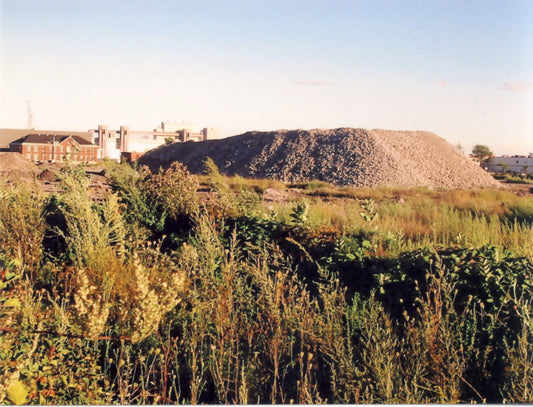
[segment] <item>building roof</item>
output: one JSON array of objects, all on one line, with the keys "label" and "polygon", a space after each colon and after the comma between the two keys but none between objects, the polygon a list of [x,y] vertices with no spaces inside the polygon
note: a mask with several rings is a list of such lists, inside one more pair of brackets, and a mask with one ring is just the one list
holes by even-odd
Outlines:
[{"label": "building roof", "polygon": [[0,128],[0,148],[9,148],[9,144],[12,142],[29,134],[48,134],[63,135],[73,135],[80,136],[92,142],[93,137],[92,132],[86,131],[82,131],[70,130],[70,131],[51,129],[20,129]]},{"label": "building roof", "polygon": [[75,140],[78,144],[88,146],[97,146],[86,139],[80,136],[76,135],[67,135],[45,134],[28,134],[20,138],[11,142],[10,144],[51,144],[55,142],[60,144],[70,137]]}]

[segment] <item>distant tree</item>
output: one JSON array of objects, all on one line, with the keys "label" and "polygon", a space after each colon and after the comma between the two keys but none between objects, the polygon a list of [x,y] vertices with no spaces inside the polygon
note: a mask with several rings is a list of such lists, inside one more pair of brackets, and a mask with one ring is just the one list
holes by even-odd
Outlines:
[{"label": "distant tree", "polygon": [[484,166],[485,162],[494,154],[492,152],[487,146],[478,144],[473,147],[472,152],[472,156],[478,161],[479,161],[481,166]]},{"label": "distant tree", "polygon": [[503,172],[507,172],[509,170],[509,166],[508,164],[503,162],[499,162],[498,165],[499,166],[502,168]]},{"label": "distant tree", "polygon": [[462,145],[460,144],[462,143],[457,143],[455,146],[458,150],[460,152],[463,154],[464,154],[464,149]]}]

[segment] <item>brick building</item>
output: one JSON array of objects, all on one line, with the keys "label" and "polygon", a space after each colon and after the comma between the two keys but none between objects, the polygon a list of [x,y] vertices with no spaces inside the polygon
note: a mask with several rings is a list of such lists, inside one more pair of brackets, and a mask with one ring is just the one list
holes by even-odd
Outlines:
[{"label": "brick building", "polygon": [[29,134],[9,143],[10,151],[19,153],[29,160],[43,162],[48,161],[52,162],[66,160],[73,162],[88,163],[94,163],[98,161],[98,146],[84,138],[76,135],[35,134]]}]

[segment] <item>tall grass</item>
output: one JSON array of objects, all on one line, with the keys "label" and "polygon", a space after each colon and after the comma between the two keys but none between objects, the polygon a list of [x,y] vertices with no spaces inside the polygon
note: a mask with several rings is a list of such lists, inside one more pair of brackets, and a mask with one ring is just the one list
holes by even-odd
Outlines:
[{"label": "tall grass", "polygon": [[423,190],[341,190],[345,197],[323,201],[315,192],[332,187],[320,183],[307,187],[313,194],[266,209],[257,182],[229,179],[212,168],[203,181],[210,191],[197,193],[198,180],[179,165],[155,174],[119,166],[111,168],[114,191],[98,202],[92,202],[81,168],[68,168],[62,175],[64,194],[44,198],[36,188],[1,184],[0,217],[0,402],[36,404],[269,403],[386,403],[531,402],[533,268],[531,246],[530,198],[517,199],[501,191],[445,192]]},{"label": "tall grass", "polygon": [[[336,202],[324,202],[320,200],[306,199],[309,204],[309,219],[306,225],[315,230],[333,231],[340,234],[359,233],[365,230],[375,235],[375,242],[393,255],[397,255],[398,251],[391,251],[387,241],[391,241],[391,236],[401,235],[404,245],[400,247],[412,250],[422,247],[459,245],[465,247],[491,244],[502,250],[508,249],[517,254],[529,257],[533,256],[533,236],[531,227],[533,219],[533,198],[519,198],[511,194],[497,191],[492,195],[488,192],[467,194],[463,191],[439,193],[434,192],[422,199],[418,197],[412,201],[387,200],[376,202],[377,218],[370,226],[360,215],[364,210],[361,206],[362,200],[352,200]],[[281,204],[276,208],[280,221],[288,222],[293,205]],[[460,198],[466,194],[467,200]],[[502,197],[509,200],[498,201]],[[457,201],[457,207],[452,203]],[[478,198],[479,205],[475,203]]]},{"label": "tall grass", "polygon": [[0,250],[11,259],[18,261],[31,268],[37,266],[41,257],[42,242],[45,231],[45,223],[42,215],[44,196],[35,185],[21,182],[15,186],[0,178]]}]

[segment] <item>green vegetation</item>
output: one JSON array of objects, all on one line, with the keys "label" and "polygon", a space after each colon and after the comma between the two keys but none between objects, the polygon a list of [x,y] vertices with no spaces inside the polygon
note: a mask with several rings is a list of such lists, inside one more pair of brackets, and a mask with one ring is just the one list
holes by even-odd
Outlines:
[{"label": "green vegetation", "polygon": [[[504,170],[505,171],[498,172],[493,174],[493,177],[498,180],[505,181],[505,183],[516,184],[533,184],[533,174],[528,174],[524,173],[520,174],[515,173]],[[499,164],[500,166],[503,164]]]},{"label": "green vegetation", "polygon": [[509,171],[509,165],[507,163],[503,162],[499,162],[498,165],[499,166],[502,168],[503,173],[505,173]]},{"label": "green vegetation", "polygon": [[476,158],[480,163],[481,166],[484,166],[485,163],[493,154],[489,147],[482,145],[478,144],[473,147],[472,152],[472,156]]},{"label": "green vegetation", "polygon": [[526,175],[515,175],[507,174],[503,177],[507,183],[512,183],[529,184],[533,184],[533,176],[532,174]]},{"label": "green vegetation", "polygon": [[[66,168],[60,176],[65,193],[45,196],[38,185],[0,181],[0,404],[305,403],[380,403],[533,402],[533,199],[501,190],[433,191],[424,188],[398,189],[339,188],[319,182],[288,186],[271,181],[223,177],[212,162],[207,161],[205,176],[192,176],[180,163],[158,173],[107,163],[114,191],[97,203],[90,198],[87,179],[81,167]],[[263,195],[268,188],[279,188],[293,197],[288,200],[267,202]]]}]

